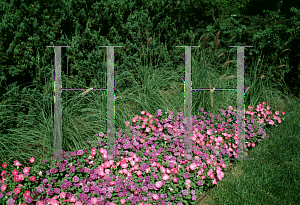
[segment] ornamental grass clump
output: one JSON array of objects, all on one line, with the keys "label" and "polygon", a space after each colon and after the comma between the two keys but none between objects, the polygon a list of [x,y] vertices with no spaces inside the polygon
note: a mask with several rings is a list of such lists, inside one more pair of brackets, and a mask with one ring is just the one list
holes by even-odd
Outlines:
[{"label": "ornamental grass clump", "polygon": [[[163,113],[159,109],[155,119],[150,113],[144,111],[140,113],[147,116],[136,116],[132,119],[131,134],[122,134],[120,130],[115,134],[119,137],[115,141],[115,151],[116,155],[113,160],[107,160],[107,152],[105,145],[107,134],[100,133],[96,145],[91,145],[91,149],[81,150],[67,153],[63,150],[63,160],[50,163],[46,161],[34,164],[30,167],[21,168],[21,164],[16,160],[14,166],[9,163],[2,163],[0,201],[4,204],[73,204],[77,205],[84,204],[126,204],[151,205],[164,204],[168,205],[175,204],[190,204],[197,199],[196,194],[205,192],[224,178],[224,172],[229,163],[229,158],[233,156],[237,158],[240,151],[237,145],[238,137],[236,133],[235,114],[231,105],[227,111],[220,109],[222,115],[213,116],[201,109],[204,116],[192,117],[192,151],[188,153],[183,142],[184,138],[183,113],[173,118],[173,112],[169,111],[168,117],[163,120],[158,119]],[[281,123],[278,110],[273,114],[268,107],[264,109],[265,102],[252,111],[246,111],[245,144],[245,149],[253,147],[264,138],[268,137],[261,127],[267,125],[264,120],[273,126],[276,120]],[[29,162],[35,163],[33,156]],[[127,121],[125,125],[129,126],[131,122]],[[190,155],[188,160],[186,155]]]}]

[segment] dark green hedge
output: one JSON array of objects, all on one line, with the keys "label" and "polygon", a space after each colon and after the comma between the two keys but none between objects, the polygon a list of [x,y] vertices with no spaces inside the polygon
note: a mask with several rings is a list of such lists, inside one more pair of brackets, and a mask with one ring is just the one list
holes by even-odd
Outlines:
[{"label": "dark green hedge", "polygon": [[[32,99],[40,100],[43,98],[53,102],[53,93],[43,93],[44,86],[53,86],[54,58],[53,48],[46,48],[46,45],[72,45],[67,48],[62,48],[62,58],[63,88],[82,88],[78,85],[94,86],[106,88],[106,65],[103,61],[106,55],[106,49],[98,46],[111,45],[125,46],[121,48],[115,48],[115,68],[117,93],[130,85],[130,80],[118,81],[118,76],[121,72],[130,71],[144,63],[142,56],[148,46],[148,51],[155,65],[167,67],[171,70],[176,66],[184,63],[184,48],[174,48],[180,45],[198,45],[208,33],[211,42],[218,31],[220,31],[221,47],[236,52],[233,48],[229,49],[228,45],[253,45],[253,48],[246,48],[246,60],[254,60],[254,55],[263,52],[270,63],[275,59],[279,62],[279,58],[289,54],[290,68],[274,69],[274,78],[281,76],[288,72],[288,81],[291,87],[299,83],[300,69],[299,58],[300,14],[299,10],[292,11],[292,16],[287,19],[274,8],[270,6],[271,13],[263,12],[264,16],[258,15],[261,11],[250,15],[246,7],[257,6],[257,1],[197,1],[157,0],[149,1],[141,0],[137,1],[125,0],[94,1],[86,0],[19,1],[5,1],[1,3],[0,11],[2,18],[0,29],[0,79],[2,103],[17,103],[9,101],[10,98],[19,97],[26,93],[31,95],[27,100],[32,103]],[[20,115],[28,112],[28,108],[14,108],[8,107],[0,113]],[[279,55],[282,49],[290,48],[290,51]],[[142,83],[144,76],[134,75]],[[237,17],[230,17],[231,13],[237,13]],[[52,80],[50,85],[44,82]],[[258,3],[269,2],[265,0]],[[152,42],[148,41],[151,36]]]}]

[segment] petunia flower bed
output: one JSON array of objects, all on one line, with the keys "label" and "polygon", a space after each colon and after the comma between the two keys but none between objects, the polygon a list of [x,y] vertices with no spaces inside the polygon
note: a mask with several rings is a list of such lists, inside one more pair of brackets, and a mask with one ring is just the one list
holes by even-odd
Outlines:
[{"label": "petunia flower bed", "polygon": [[[191,138],[192,148],[191,153],[186,153],[183,135],[184,131],[183,116],[182,112],[172,120],[172,110],[166,119],[160,120],[158,116],[162,116],[162,111],[158,110],[155,120],[150,113],[144,111],[140,113],[147,116],[136,116],[132,119],[131,134],[122,134],[119,130],[115,143],[116,157],[112,160],[107,160],[106,140],[103,133],[99,133],[98,142],[89,149],[67,153],[63,152],[63,157],[62,161],[36,163],[32,156],[30,160],[32,167],[24,167],[16,160],[13,165],[2,161],[0,188],[0,204],[35,204],[39,205],[50,204],[73,204],[77,205],[86,204],[122,204],[155,205],[162,204],[171,205],[193,204],[198,193],[205,192],[224,178],[224,173],[229,164],[229,158],[233,157],[237,158],[240,152],[235,122],[236,116],[231,105],[227,111],[220,109],[222,115],[213,116],[199,109],[205,115],[193,118],[192,127],[193,133]],[[280,111],[272,113],[269,106],[265,109],[265,101],[252,111],[246,111],[245,144],[245,151],[254,146],[267,136],[262,127],[275,124],[276,120],[281,124]],[[130,127],[130,122],[126,120],[126,125]],[[247,106],[250,110],[254,108]]]}]

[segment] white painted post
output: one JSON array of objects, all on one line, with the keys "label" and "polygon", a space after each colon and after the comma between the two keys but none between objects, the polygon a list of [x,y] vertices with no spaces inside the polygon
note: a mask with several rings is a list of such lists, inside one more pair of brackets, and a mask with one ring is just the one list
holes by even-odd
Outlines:
[{"label": "white painted post", "polygon": [[107,135],[108,133],[107,142],[107,152],[108,160],[112,160],[115,156],[114,143],[115,136],[114,115],[114,92],[115,88],[114,83],[114,47],[124,47],[122,46],[98,46],[101,47],[107,47]]},{"label": "white painted post", "polygon": [[[61,98],[62,79],[61,74],[61,47],[71,47],[69,46],[45,46],[48,47],[54,47],[55,54],[54,61],[54,154],[53,152],[55,162],[58,159],[62,159],[62,119]],[[51,157],[49,160],[53,160]]]}]

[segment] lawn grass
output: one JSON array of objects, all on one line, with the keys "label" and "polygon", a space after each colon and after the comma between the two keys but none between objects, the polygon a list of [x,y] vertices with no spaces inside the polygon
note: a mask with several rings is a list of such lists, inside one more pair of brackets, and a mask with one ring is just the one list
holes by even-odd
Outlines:
[{"label": "lawn grass", "polygon": [[295,98],[287,102],[288,107],[283,122],[277,127],[273,127],[267,128],[267,133],[270,137],[247,153],[247,157],[254,158],[254,161],[244,160],[233,165],[225,178],[218,184],[213,187],[207,195],[198,195],[195,205],[232,204],[293,204],[299,204],[300,196],[300,177],[299,173],[300,163],[300,119],[299,115],[300,107],[300,102],[299,98]]}]

